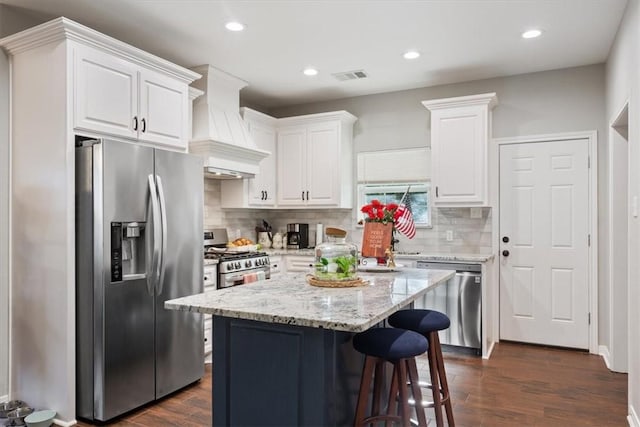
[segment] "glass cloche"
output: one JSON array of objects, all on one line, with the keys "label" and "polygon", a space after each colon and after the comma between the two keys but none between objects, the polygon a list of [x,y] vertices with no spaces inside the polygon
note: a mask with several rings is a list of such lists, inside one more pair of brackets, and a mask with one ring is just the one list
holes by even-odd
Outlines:
[{"label": "glass cloche", "polygon": [[315,251],[315,267],[314,278],[327,281],[335,281],[352,280],[357,278],[358,253],[358,249],[356,245],[346,241],[346,231],[341,229],[328,227],[325,231],[327,237],[327,241],[316,246]]}]

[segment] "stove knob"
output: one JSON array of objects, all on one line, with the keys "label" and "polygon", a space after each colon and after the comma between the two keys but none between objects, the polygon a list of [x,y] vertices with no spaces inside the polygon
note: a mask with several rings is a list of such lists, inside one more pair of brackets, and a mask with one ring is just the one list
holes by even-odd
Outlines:
[{"label": "stove knob", "polygon": [[242,267],[240,261],[237,261],[235,264],[236,269],[240,269]]},{"label": "stove knob", "polygon": [[256,266],[262,266],[263,264],[262,259],[257,259],[256,262]]},{"label": "stove knob", "polygon": [[246,260],[245,263],[245,267],[250,268],[251,266],[251,262],[250,260]]},{"label": "stove knob", "polygon": [[263,264],[265,265],[269,265],[270,263],[270,259],[268,258],[264,258],[263,260]]}]

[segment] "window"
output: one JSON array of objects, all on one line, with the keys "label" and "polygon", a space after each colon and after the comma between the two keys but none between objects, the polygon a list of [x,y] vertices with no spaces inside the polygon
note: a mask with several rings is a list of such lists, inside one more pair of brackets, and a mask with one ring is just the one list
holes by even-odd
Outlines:
[{"label": "window", "polygon": [[420,182],[418,183],[369,184],[360,184],[358,187],[358,220],[364,217],[359,208],[375,199],[383,203],[399,203],[409,187],[409,196],[414,221],[417,227],[431,227],[430,183],[431,182]]}]

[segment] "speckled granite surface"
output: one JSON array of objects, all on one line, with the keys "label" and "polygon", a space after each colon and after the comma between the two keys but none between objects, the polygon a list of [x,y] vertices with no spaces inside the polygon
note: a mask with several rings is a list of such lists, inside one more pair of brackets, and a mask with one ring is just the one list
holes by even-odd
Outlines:
[{"label": "speckled granite surface", "polygon": [[306,283],[306,273],[289,273],[280,275],[276,278],[166,301],[165,308],[273,323],[278,323],[353,332],[358,332],[366,330],[421,296],[431,288],[447,280],[454,275],[454,271],[415,269],[403,269],[395,272],[368,273],[360,272],[360,277],[369,281],[368,285],[351,288],[325,288],[312,286]]},{"label": "speckled granite surface", "polygon": [[[471,263],[482,263],[494,259],[494,254],[478,254],[456,253],[422,253],[409,252],[405,253],[401,252],[397,252],[396,257],[415,260],[438,261],[460,262]],[[313,249],[290,250],[282,249],[277,250],[273,249],[266,249],[265,251],[269,256],[286,255],[309,256],[314,256],[315,254]]]},{"label": "speckled granite surface", "polygon": [[494,254],[473,254],[451,253],[396,253],[396,257],[401,258],[406,258],[418,260],[433,261],[463,262],[468,263],[482,263],[494,259]]},{"label": "speckled granite surface", "polygon": [[264,249],[264,252],[271,256],[284,255],[309,256],[315,256],[315,252],[313,248],[307,249],[275,249],[269,248],[271,249]]},{"label": "speckled granite surface", "polygon": [[204,259],[203,265],[205,266],[210,265],[215,265],[219,263],[219,260],[217,259]]}]

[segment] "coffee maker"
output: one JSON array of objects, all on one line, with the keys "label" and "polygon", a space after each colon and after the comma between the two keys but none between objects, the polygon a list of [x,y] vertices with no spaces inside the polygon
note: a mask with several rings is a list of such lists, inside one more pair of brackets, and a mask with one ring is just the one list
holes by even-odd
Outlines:
[{"label": "coffee maker", "polygon": [[295,223],[293,224],[287,224],[287,249],[303,249],[309,247],[309,224]]}]

